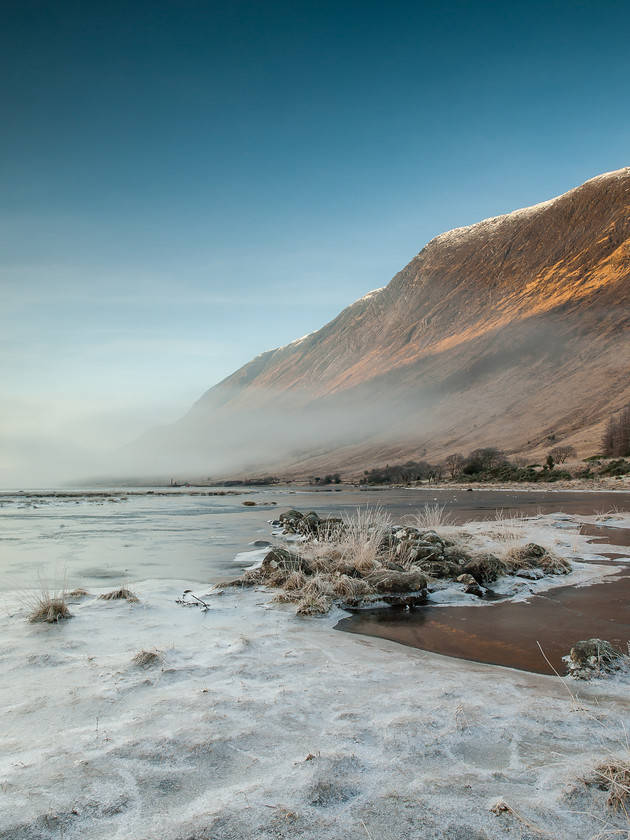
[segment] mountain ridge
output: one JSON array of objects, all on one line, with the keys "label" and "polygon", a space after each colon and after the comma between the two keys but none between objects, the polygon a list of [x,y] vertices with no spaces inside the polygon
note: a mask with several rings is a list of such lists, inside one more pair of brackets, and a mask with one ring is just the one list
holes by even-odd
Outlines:
[{"label": "mountain ridge", "polygon": [[[597,176],[557,198],[437,235],[385,286],[361,297],[320,329],[285,346],[264,352],[206,392],[181,421],[155,435],[161,449],[197,454],[209,467],[240,469],[274,469],[297,475],[314,468],[357,469],[377,465],[378,458],[415,457],[424,452],[438,458],[448,450],[497,443],[511,452],[535,454],[552,434],[591,454],[609,414],[630,400],[628,331],[630,306],[630,167]],[[230,429],[241,439],[231,442]]]}]

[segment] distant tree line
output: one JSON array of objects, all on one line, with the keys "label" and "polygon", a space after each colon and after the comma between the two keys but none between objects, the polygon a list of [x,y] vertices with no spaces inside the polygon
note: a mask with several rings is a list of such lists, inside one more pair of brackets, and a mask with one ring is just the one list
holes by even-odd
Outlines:
[{"label": "distant tree line", "polygon": [[335,473],[333,474],[328,474],[323,477],[315,476],[310,476],[308,480],[309,485],[316,486],[320,485],[341,484],[341,477],[340,473]]},{"label": "distant tree line", "polygon": [[280,483],[280,477],[271,475],[261,477],[238,479],[218,481],[214,481],[213,484],[218,487],[261,486],[274,485]]},{"label": "distant tree line", "polygon": [[605,457],[622,457],[630,455],[630,403],[615,417],[610,419],[605,429],[602,439],[602,452]]},{"label": "distant tree line", "polygon": [[471,451],[467,456],[459,452],[450,454],[441,463],[433,464],[423,460],[417,461],[411,460],[404,463],[366,470],[360,480],[360,484],[409,484],[424,481],[438,481],[445,477],[452,479],[460,479],[473,478],[477,481],[541,481],[548,482],[572,478],[566,470],[556,468],[568,459],[576,456],[576,450],[571,446],[557,446],[550,451],[543,464],[528,464],[523,458],[514,458],[510,461],[504,451],[496,447],[477,448]]},{"label": "distant tree line", "polygon": [[384,467],[364,471],[364,475],[360,480],[359,484],[408,484],[414,482],[426,480],[436,480],[441,477],[443,469],[442,465],[434,466],[425,461],[416,461],[410,460],[403,464],[393,465],[388,464]]}]

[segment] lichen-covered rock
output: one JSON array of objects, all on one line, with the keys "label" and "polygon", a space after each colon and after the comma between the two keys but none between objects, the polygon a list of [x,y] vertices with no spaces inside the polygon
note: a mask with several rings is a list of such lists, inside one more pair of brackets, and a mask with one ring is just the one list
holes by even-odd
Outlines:
[{"label": "lichen-covered rock", "polygon": [[444,545],[443,541],[436,532],[429,530],[422,532],[422,538],[424,541],[442,546]]}]

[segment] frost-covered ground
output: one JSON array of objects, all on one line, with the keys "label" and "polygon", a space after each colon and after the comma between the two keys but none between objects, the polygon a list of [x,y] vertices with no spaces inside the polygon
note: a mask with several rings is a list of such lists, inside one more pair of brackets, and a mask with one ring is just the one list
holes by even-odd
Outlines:
[{"label": "frost-covered ground", "polygon": [[[558,840],[586,840],[616,828],[624,838],[630,829],[626,816],[607,807],[607,793],[585,783],[602,758],[630,756],[623,725],[630,710],[628,679],[566,684],[560,679],[445,658],[376,639],[364,639],[332,630],[339,615],[296,619],[290,606],[271,605],[268,591],[232,590],[208,597],[209,611],[175,603],[191,582],[149,581],[133,587],[141,602],[103,601],[93,595],[70,606],[75,617],[58,625],[28,624],[22,597],[7,593],[0,621],[0,838],[15,840],[90,838],[137,840],[236,840],[242,838],[373,838],[442,838],[452,840],[549,837]],[[548,523],[547,542],[570,559],[585,547],[566,519]],[[132,661],[141,650],[156,650],[160,657],[145,668]]]}]

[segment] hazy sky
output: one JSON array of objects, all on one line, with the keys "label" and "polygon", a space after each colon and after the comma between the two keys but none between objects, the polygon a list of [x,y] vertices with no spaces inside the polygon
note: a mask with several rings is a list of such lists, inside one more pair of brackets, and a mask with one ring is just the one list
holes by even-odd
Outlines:
[{"label": "hazy sky", "polygon": [[595,175],[630,163],[630,7],[627,2],[381,2],[248,0],[119,2],[3,0],[0,6],[0,192],[2,316],[0,338],[0,484],[24,483],[53,478],[61,463],[89,464],[90,451],[120,445],[150,426],[176,420],[202,392],[260,352],[316,330],[356,298],[385,283],[436,233],[555,196]]}]

